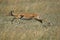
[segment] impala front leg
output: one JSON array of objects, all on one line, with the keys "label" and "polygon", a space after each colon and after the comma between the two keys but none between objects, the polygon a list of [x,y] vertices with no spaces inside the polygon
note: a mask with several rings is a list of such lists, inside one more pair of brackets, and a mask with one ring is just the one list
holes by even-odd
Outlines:
[{"label": "impala front leg", "polygon": [[43,23],[43,20],[41,19],[36,19],[35,17],[35,20],[40,21],[38,22]]}]

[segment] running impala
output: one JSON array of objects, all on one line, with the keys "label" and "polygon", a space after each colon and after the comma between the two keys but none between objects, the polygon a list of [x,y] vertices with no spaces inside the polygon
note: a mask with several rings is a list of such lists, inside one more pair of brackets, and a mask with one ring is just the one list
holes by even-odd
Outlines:
[{"label": "running impala", "polygon": [[14,14],[14,11],[10,11],[9,15],[10,13],[10,17],[11,16],[15,17],[11,20],[12,23],[15,19],[19,19],[28,20],[34,19],[42,23],[42,19],[40,19],[40,15],[36,13],[24,13],[16,14],[18,13]]}]

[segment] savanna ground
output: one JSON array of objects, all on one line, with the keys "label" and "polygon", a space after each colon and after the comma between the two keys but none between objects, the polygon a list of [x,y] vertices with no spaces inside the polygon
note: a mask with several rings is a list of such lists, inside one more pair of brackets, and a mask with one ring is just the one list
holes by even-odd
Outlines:
[{"label": "savanna ground", "polygon": [[[0,40],[60,40],[60,0],[0,0]],[[21,9],[23,13],[27,12],[32,13],[37,13],[41,15],[41,18],[45,20],[46,19],[48,20],[46,21],[53,23],[51,25],[47,25],[47,22],[44,21],[42,25],[40,22],[39,22],[35,20],[20,20],[18,19],[14,20],[13,24],[11,24],[11,20],[14,18],[11,16],[7,16],[7,13],[8,15],[11,10],[14,10],[16,14],[17,13],[21,13]],[[21,24],[18,23],[19,21],[20,23]]]}]

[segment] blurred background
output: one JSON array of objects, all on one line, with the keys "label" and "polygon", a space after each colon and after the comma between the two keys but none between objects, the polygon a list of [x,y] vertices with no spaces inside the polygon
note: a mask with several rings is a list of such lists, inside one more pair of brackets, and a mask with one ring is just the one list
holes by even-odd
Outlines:
[{"label": "blurred background", "polygon": [[[60,40],[60,0],[0,0],[0,40]],[[14,18],[11,16],[7,16],[11,10],[14,10],[14,13],[17,13],[15,14],[23,12],[24,14],[26,12],[31,13],[35,13],[40,14],[40,17],[45,20],[46,19],[48,19],[46,20],[52,24],[50,25],[48,25],[44,20],[44,23],[42,24],[39,22],[35,20],[20,20],[18,19],[14,20],[13,24],[11,24],[11,20]],[[21,24],[18,23],[19,21],[20,23]]]}]

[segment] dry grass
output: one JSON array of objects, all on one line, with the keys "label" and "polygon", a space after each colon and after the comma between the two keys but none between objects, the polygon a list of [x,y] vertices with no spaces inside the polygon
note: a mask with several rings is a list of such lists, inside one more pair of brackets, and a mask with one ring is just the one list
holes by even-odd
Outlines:
[{"label": "dry grass", "polygon": [[[60,40],[60,1],[58,0],[17,0],[19,1],[15,0],[0,0],[0,40]],[[41,15],[41,19],[42,17],[45,21],[46,18],[47,20],[47,21],[52,23],[52,25],[51,26],[47,25],[48,24],[44,21],[44,23],[42,24],[35,20],[20,20],[16,19],[13,23],[12,25],[10,20],[14,17],[9,16],[5,16],[12,10],[14,10],[16,14],[17,13],[21,13],[21,9],[23,13],[24,12],[28,12],[31,13],[29,12],[34,13],[39,13]],[[20,24],[17,23],[20,22]],[[47,27],[44,27],[45,26]]]}]

